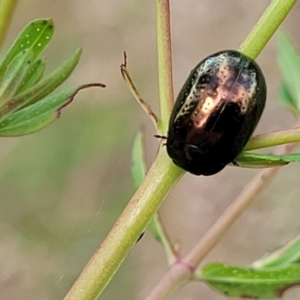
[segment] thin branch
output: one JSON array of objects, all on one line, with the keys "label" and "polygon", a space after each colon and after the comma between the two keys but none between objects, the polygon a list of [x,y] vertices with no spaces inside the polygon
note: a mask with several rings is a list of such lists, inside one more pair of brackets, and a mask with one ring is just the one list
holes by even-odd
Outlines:
[{"label": "thin branch", "polygon": [[138,91],[133,81],[130,76],[129,72],[127,68],[127,56],[125,51],[124,54],[124,61],[121,65],[120,67],[122,76],[123,76],[124,80],[128,87],[131,93],[138,103],[146,113],[148,115],[157,130],[158,119],[156,115],[153,111],[150,105],[144,100],[143,100]]},{"label": "thin branch", "polygon": [[298,0],[273,0],[265,11],[262,16],[253,28],[245,40],[239,48],[240,51],[254,59],[258,56],[269,40],[276,31],[295,4]]},{"label": "thin branch", "polygon": [[274,132],[257,135],[251,138],[243,150],[243,151],[247,151],[264,148],[276,146],[290,143],[299,142],[300,142],[300,128],[294,127],[294,128],[286,130],[276,131]]},{"label": "thin branch", "polygon": [[169,121],[170,114],[172,110],[174,103],[173,85],[172,68],[171,36],[170,27],[170,7],[169,0],[157,0],[157,38],[158,60],[158,74],[159,84],[160,102],[161,118],[160,129],[160,133],[166,134]]}]

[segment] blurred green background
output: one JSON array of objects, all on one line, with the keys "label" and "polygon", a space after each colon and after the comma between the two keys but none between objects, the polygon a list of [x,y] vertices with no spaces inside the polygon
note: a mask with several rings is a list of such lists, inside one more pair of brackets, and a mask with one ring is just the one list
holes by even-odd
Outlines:
[{"label": "blurred green background", "polygon": [[[155,1],[142,1],[22,0],[18,6],[2,54],[26,24],[37,18],[53,18],[56,27],[55,35],[45,54],[50,71],[65,59],[78,47],[83,47],[83,56],[74,73],[64,86],[98,81],[107,84],[107,89],[92,89],[81,92],[71,106],[64,110],[60,119],[49,127],[36,134],[24,137],[2,139],[0,151],[1,171],[0,191],[0,299],[48,299],[62,299],[92,254],[101,242],[128,201],[133,191],[130,175],[132,143],[137,132],[141,127],[145,135],[146,158],[149,165],[154,158],[158,145],[152,125],[133,99],[121,77],[119,67],[123,60],[123,50],[127,51],[130,72],[142,96],[158,111],[158,99],[155,28]],[[171,1],[174,74],[175,94],[180,89],[190,70],[203,58],[211,53],[222,49],[237,48],[268,4],[269,0],[256,1],[244,0],[191,0],[187,1]],[[280,174],[233,227],[207,259],[235,264],[247,264],[298,234],[300,228],[299,213],[300,208],[299,165],[294,164],[283,168]],[[163,220],[172,239],[180,244],[180,252],[186,253],[239,193],[257,171],[227,167],[224,171],[214,177],[197,177],[186,174],[161,209]],[[103,295],[101,299],[143,299],[168,269],[163,251],[147,233],[137,245]],[[260,56],[258,60],[265,74],[269,89],[267,107],[256,132],[264,132],[288,128],[293,125],[293,117],[277,105],[277,92],[280,76],[276,62],[276,37],[274,37]],[[172,299],[199,299],[220,300],[224,298],[203,285],[192,283],[176,294]],[[288,31],[296,46],[300,47],[299,19],[300,5],[298,3],[282,27]],[[299,299],[300,288],[286,292],[285,299]]]}]

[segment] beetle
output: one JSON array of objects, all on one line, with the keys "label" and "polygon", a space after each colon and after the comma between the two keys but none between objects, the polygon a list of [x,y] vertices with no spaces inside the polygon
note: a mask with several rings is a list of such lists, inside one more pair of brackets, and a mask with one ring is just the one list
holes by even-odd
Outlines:
[{"label": "beetle", "polygon": [[261,116],[265,106],[267,89],[264,76],[259,66],[254,60],[238,51],[234,50],[224,50],[209,56],[196,65],[190,74],[179,93],[170,117],[166,146],[168,154],[176,165],[195,175],[212,175],[217,173],[234,160],[242,150],[251,136]]}]

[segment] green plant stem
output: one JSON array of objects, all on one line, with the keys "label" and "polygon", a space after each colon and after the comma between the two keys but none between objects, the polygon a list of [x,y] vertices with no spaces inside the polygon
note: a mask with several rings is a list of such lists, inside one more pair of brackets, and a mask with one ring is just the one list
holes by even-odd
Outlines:
[{"label": "green plant stem", "polygon": [[276,146],[290,143],[299,142],[300,142],[300,128],[298,127],[299,128],[294,128],[286,130],[284,130],[268,133],[257,135],[251,138],[243,150],[243,151],[247,151],[264,148]]},{"label": "green plant stem", "polygon": [[165,149],[161,148],[156,159],[153,164],[143,182],[130,201],[127,206],[102,244],[92,257],[69,292],[64,299],[67,300],[95,300],[100,294],[106,286],[123,261],[128,253],[135,244],[139,236],[144,230],[170,190],[184,173],[184,171],[175,166],[167,156]]},{"label": "green plant stem", "polygon": [[263,14],[239,48],[239,50],[250,57],[254,59],[258,56],[267,43],[288,14],[297,1],[298,0],[273,0]]},{"label": "green plant stem", "polygon": [[171,43],[170,20],[170,9],[169,0],[157,0],[157,40],[158,62],[158,70],[159,88],[160,100],[161,120],[159,124],[159,129],[161,134],[166,134],[168,126],[169,119],[174,103],[173,85],[172,70],[172,62]]},{"label": "green plant stem", "polygon": [[[146,227],[170,190],[184,173],[184,171],[176,167],[171,161],[166,153],[165,148],[161,148],[156,159],[150,169],[145,179],[129,203],[100,247],[92,257],[67,295],[64,300],[94,300],[99,296],[119,267],[128,253],[134,245],[140,234]],[[164,134],[167,129],[169,116],[172,108],[173,100],[173,96],[171,64],[171,53],[169,15],[169,1],[165,0],[157,0],[157,19],[159,82],[160,89],[161,109],[161,120],[160,129]],[[257,42],[252,36],[268,35],[263,39],[268,40],[275,31],[269,30],[265,32],[263,26],[269,26],[266,22],[260,22],[256,29],[256,33],[251,35],[246,39],[251,39],[251,44],[246,40],[241,49],[247,54],[253,57],[261,51],[265,43]],[[177,275],[172,279],[164,290],[168,294],[176,289],[191,277],[191,271],[185,264],[176,264],[172,266],[171,270],[178,270]],[[280,12],[278,8],[272,10],[273,17],[266,20],[272,22],[278,18],[283,20],[283,12],[288,13],[287,9]],[[284,2],[286,7],[292,7],[288,4],[296,2],[287,0],[281,1],[272,1],[271,6],[275,3]],[[167,277],[171,275],[175,273],[167,273]],[[195,261],[191,257],[189,261]],[[163,298],[152,298],[155,299],[165,299]],[[255,51],[249,49],[259,49]]]},{"label": "green plant stem", "polygon": [[11,22],[12,17],[16,7],[18,1],[16,0],[0,0],[0,48],[2,45],[8,28]]}]

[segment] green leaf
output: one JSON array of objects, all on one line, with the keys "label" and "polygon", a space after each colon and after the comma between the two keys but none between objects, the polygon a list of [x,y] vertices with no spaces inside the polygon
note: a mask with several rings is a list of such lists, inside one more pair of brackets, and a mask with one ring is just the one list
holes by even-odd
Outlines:
[{"label": "green leaf", "polygon": [[8,67],[1,82],[0,89],[0,106],[6,105],[7,103],[16,92],[30,67],[32,62],[32,54],[31,50],[24,50],[17,55],[11,62]]},{"label": "green leaf", "polygon": [[251,266],[257,269],[285,267],[294,263],[299,263],[300,261],[300,236],[297,236],[297,237],[279,249],[268,255],[259,260],[255,261]]},{"label": "green leaf", "polygon": [[132,173],[133,183],[134,189],[137,189],[143,181],[146,174],[146,167],[144,159],[144,154],[142,142],[142,134],[139,132],[136,137],[134,141],[133,147],[132,158]]},{"label": "green leaf", "polygon": [[52,95],[51,93],[68,78],[76,66],[81,56],[81,49],[77,50],[71,57],[49,75],[42,79],[45,68],[45,60],[39,57],[40,54],[50,41],[53,34],[54,29],[52,20],[42,19],[31,23],[22,31],[6,54],[0,66],[0,136],[16,136],[31,133],[41,129],[50,123],[58,117],[62,108],[71,102],[74,96],[80,89],[92,86],[98,86],[105,87],[101,84],[90,84],[71,89]]},{"label": "green leaf", "polygon": [[276,156],[286,162],[290,163],[291,162],[300,162],[300,153],[294,153],[290,154],[278,156]]},{"label": "green leaf", "polygon": [[158,213],[157,212],[151,220],[147,228],[153,237],[157,242],[163,246],[168,262],[170,266],[175,262],[177,258],[177,254],[175,248],[170,239],[164,227],[163,226],[162,222]]},{"label": "green leaf", "polygon": [[65,81],[72,72],[76,66],[79,60],[81,53],[81,49],[78,49],[68,60],[30,89],[23,92],[12,98],[7,104],[8,104],[6,108],[1,108],[0,113],[0,120],[2,121],[15,111],[38,101],[43,98],[49,94],[61,84]]},{"label": "green leaf", "polygon": [[35,60],[22,81],[22,83],[19,88],[17,92],[17,94],[19,94],[30,88],[40,81],[44,73],[45,68],[46,64],[44,59],[40,58],[36,60]]},{"label": "green leaf", "polygon": [[[144,152],[142,140],[142,134],[139,132],[134,140],[132,158],[132,173],[134,189],[136,189],[140,186],[144,179],[146,174],[146,166],[144,158]],[[155,239],[161,244],[163,244],[163,237],[161,236],[162,230],[161,231],[162,228],[159,222],[157,214],[151,221],[148,226],[147,228]]]},{"label": "green leaf", "polygon": [[51,39],[54,31],[53,21],[48,19],[39,19],[32,22],[26,26],[16,39],[11,47],[6,54],[2,61],[0,65],[0,82],[6,70],[11,61],[22,51],[26,49],[31,49],[34,61],[38,57],[45,47],[47,46]]},{"label": "green leaf", "polygon": [[284,291],[293,286],[300,284],[300,265],[294,265],[279,269],[259,270],[248,268],[244,268],[216,263],[210,263],[205,265],[202,271],[198,274],[196,274],[196,278],[203,281],[221,293],[227,296],[246,298],[263,299],[274,299],[282,296]]},{"label": "green leaf", "polygon": [[98,84],[90,84],[86,85],[83,85],[79,87],[73,87],[59,93],[52,94],[42,100],[24,108],[12,114],[7,118],[3,121],[0,122],[0,136],[18,136],[32,133],[37,131],[43,128],[48,125],[60,116],[61,109],[71,103],[74,97],[80,90],[91,87],[96,86],[104,87],[104,85]]},{"label": "green leaf", "polygon": [[[132,160],[132,173],[134,188],[136,189],[140,186],[144,179],[146,174],[146,166],[144,158],[144,152],[142,140],[142,134],[139,132],[136,137],[134,143],[133,147]],[[161,244],[164,248],[168,261],[170,265],[175,261],[175,252],[174,248],[167,235],[162,224],[158,214],[157,213],[151,220],[147,228],[156,241]]]},{"label": "green leaf", "polygon": [[166,239],[168,239],[166,235],[165,231],[163,227],[160,219],[157,213],[156,215],[154,216],[149,224],[147,229],[149,230],[155,240],[159,243],[164,246],[165,244]]},{"label": "green leaf", "polygon": [[290,109],[294,113],[296,112],[298,116],[300,112],[300,87],[299,83],[300,73],[300,58],[296,50],[288,38],[286,34],[280,33],[279,36],[278,62],[283,77],[282,80],[282,85],[280,93],[283,97],[280,99],[280,103]]},{"label": "green leaf", "polygon": [[288,90],[285,84],[281,83],[279,87],[278,94],[278,100],[281,105],[287,108],[297,117],[298,114],[297,103],[291,95]]},{"label": "green leaf", "polygon": [[285,155],[261,154],[252,153],[248,152],[242,152],[236,159],[235,161],[237,162],[238,166],[250,168],[264,168],[269,167],[280,166],[285,165],[291,162],[300,162],[300,153],[297,153]]}]

